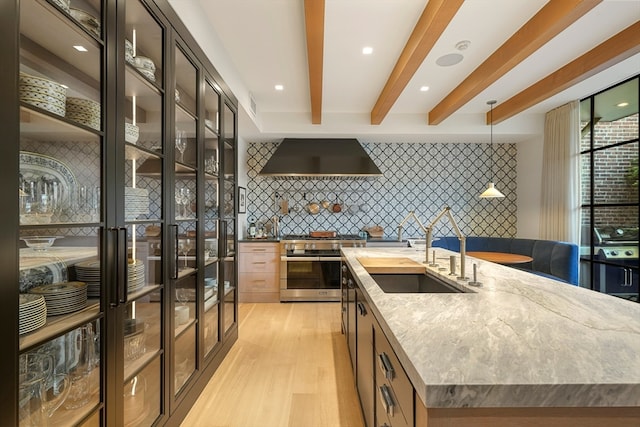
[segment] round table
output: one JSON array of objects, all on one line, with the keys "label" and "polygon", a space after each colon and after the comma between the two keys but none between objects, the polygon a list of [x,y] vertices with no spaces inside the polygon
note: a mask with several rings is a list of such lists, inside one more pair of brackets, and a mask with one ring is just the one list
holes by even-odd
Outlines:
[{"label": "round table", "polygon": [[495,252],[475,251],[471,251],[466,253],[466,255],[480,259],[492,262],[506,265],[511,264],[518,264],[530,262],[534,259],[529,256],[511,253]]}]

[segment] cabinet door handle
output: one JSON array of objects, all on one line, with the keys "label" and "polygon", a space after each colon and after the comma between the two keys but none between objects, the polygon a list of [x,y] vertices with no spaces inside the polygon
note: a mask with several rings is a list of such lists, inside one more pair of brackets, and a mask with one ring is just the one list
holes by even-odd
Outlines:
[{"label": "cabinet door handle", "polygon": [[361,316],[365,316],[367,315],[367,311],[363,303],[359,302],[357,303],[358,309],[359,311]]},{"label": "cabinet door handle", "polygon": [[386,413],[391,417],[395,416],[394,415],[395,401],[394,403],[390,390],[389,392],[389,387],[385,384],[379,387],[381,402]]},{"label": "cabinet door handle", "polygon": [[258,248],[254,248],[253,250],[252,248],[252,252],[264,252],[267,250],[263,248],[262,249]]},{"label": "cabinet door handle", "polygon": [[126,304],[128,300],[128,232],[126,227],[120,227],[118,230],[118,261],[117,263],[118,279],[119,284],[120,282],[118,299],[120,304]]},{"label": "cabinet door handle", "polygon": [[179,263],[178,254],[179,254],[178,245],[179,241],[178,236],[178,225],[173,224],[168,227],[173,227],[175,231],[173,235],[174,240],[173,244],[173,248],[174,252],[172,257],[174,261],[172,266],[172,270],[171,274],[173,280],[178,279],[178,267]]},{"label": "cabinet door handle", "polygon": [[395,376],[395,371],[391,362],[388,356],[385,352],[383,352],[379,354],[379,364],[385,375],[385,378],[391,381]]},{"label": "cabinet door handle", "polygon": [[107,265],[113,265],[117,267],[114,269],[103,269],[101,262],[101,274],[105,279],[106,283],[113,284],[110,288],[109,303],[110,307],[114,308],[119,305],[120,286],[119,279],[119,273],[117,268],[118,258],[118,237],[119,229],[116,227],[106,229],[106,236],[105,234],[107,248],[105,256]]}]

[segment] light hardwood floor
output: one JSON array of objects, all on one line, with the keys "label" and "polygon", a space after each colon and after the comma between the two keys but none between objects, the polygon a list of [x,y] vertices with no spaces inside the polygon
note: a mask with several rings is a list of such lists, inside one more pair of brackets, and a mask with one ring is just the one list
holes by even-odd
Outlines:
[{"label": "light hardwood floor", "polygon": [[358,427],[364,425],[351,370],[345,338],[341,333],[340,320],[340,303],[269,303],[253,304],[239,304],[239,338],[183,422],[182,427]]}]

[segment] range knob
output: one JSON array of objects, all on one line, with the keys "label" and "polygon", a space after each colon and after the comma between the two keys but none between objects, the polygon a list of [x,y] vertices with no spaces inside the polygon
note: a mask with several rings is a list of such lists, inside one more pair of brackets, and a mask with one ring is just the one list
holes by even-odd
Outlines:
[{"label": "range knob", "polygon": [[337,243],[333,243],[332,245],[332,249],[336,250],[339,249],[339,244]]},{"label": "range knob", "polygon": [[625,255],[630,256],[634,255],[633,254],[633,251],[631,250],[626,250],[625,253]]},{"label": "range knob", "polygon": [[284,246],[285,251],[289,250],[290,249],[290,245],[287,243],[285,243]]},{"label": "range knob", "polygon": [[611,256],[616,256],[618,255],[618,251],[614,250],[613,249],[610,253]]},{"label": "range knob", "polygon": [[314,243],[311,244],[311,249],[316,249],[316,244]]},{"label": "range knob", "polygon": [[304,246],[305,249],[309,249],[311,248],[311,244],[309,243],[305,243]]}]

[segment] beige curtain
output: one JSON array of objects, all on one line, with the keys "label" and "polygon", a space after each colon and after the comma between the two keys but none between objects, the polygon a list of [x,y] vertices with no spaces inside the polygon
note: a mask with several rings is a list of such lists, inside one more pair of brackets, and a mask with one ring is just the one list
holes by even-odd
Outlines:
[{"label": "beige curtain", "polygon": [[580,127],[579,116],[579,101],[574,101],[547,113],[545,119],[542,176],[540,228],[541,238],[551,240],[560,240],[579,244],[580,216]]}]

